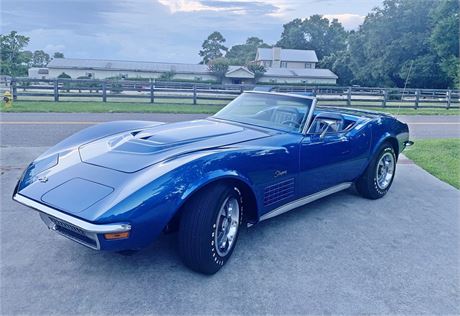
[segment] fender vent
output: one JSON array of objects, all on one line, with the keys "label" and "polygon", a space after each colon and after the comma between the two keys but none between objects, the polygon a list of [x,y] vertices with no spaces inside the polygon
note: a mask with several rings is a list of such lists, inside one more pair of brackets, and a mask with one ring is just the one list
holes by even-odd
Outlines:
[{"label": "fender vent", "polygon": [[294,177],[289,179],[285,180],[272,185],[266,187],[264,191],[264,206],[268,206],[281,201],[289,198],[294,195]]}]

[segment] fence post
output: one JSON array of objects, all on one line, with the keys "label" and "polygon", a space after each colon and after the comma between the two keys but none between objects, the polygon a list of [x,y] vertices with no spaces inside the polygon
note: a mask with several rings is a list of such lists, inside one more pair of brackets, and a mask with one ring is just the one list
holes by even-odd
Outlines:
[{"label": "fence post", "polygon": [[349,87],[347,93],[347,106],[349,106],[350,108],[351,104],[351,87]]},{"label": "fence post", "polygon": [[196,84],[194,84],[193,87],[193,104],[196,105],[197,103],[197,95],[196,88]]},{"label": "fence post", "polygon": [[418,109],[419,105],[420,95],[420,91],[418,88],[415,92],[415,107],[413,108]]},{"label": "fence post", "polygon": [[243,86],[241,83],[240,88],[240,94],[244,93],[243,92]]},{"label": "fence post", "polygon": [[154,85],[152,82],[150,85],[150,103],[154,103]]},{"label": "fence post", "polygon": [[57,78],[54,82],[54,101],[57,102],[59,101],[59,95],[58,84],[58,80]]},{"label": "fence post", "polygon": [[453,91],[449,90],[447,92],[447,107],[445,108],[449,109],[451,105],[451,92]]},{"label": "fence post", "polygon": [[12,88],[12,92],[13,100],[17,100],[17,83],[15,79],[13,78],[10,83],[10,85]]},{"label": "fence post", "polygon": [[102,100],[103,102],[107,102],[107,85],[106,81],[103,81],[102,86]]},{"label": "fence post", "polygon": [[383,92],[383,98],[382,107],[385,108],[386,106],[386,105],[388,98],[388,93],[387,89],[384,89]]}]

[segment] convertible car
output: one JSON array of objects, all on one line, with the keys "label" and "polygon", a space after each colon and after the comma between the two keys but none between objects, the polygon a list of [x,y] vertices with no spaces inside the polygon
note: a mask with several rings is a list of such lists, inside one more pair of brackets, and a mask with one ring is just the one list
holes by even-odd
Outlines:
[{"label": "convertible car", "polygon": [[254,91],[243,93],[216,114],[205,119],[186,122],[166,123],[143,121],[122,121],[99,124],[83,130],[55,145],[30,164],[24,172],[14,191],[13,199],[38,211],[42,219],[50,229],[89,248],[127,253],[147,247],[161,232],[178,231],[178,248],[184,263],[193,270],[207,274],[214,274],[226,263],[233,251],[242,225],[250,226],[354,185],[361,195],[370,199],[381,198],[388,192],[394,178],[398,156],[410,142],[407,125],[386,114],[351,109],[325,108],[316,107],[316,99],[311,96]]}]

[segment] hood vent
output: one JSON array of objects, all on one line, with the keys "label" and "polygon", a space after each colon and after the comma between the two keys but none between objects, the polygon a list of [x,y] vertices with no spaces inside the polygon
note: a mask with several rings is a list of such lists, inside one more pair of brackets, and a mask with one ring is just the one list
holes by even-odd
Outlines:
[{"label": "hood vent", "polygon": [[80,147],[80,155],[83,162],[124,172],[135,172],[149,166],[173,157],[187,153],[234,144],[267,136],[270,134],[233,125],[209,120],[199,120],[195,121],[166,124],[143,130],[113,136],[98,140]]}]

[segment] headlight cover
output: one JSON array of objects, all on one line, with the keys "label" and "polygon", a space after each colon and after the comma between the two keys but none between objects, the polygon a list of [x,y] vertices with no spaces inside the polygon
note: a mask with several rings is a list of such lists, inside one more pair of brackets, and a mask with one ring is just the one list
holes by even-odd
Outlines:
[{"label": "headlight cover", "polygon": [[49,169],[57,165],[59,160],[59,154],[55,154],[39,160],[34,161],[28,166],[23,175],[20,181],[19,190],[25,187],[34,181],[36,176],[40,173]]}]

